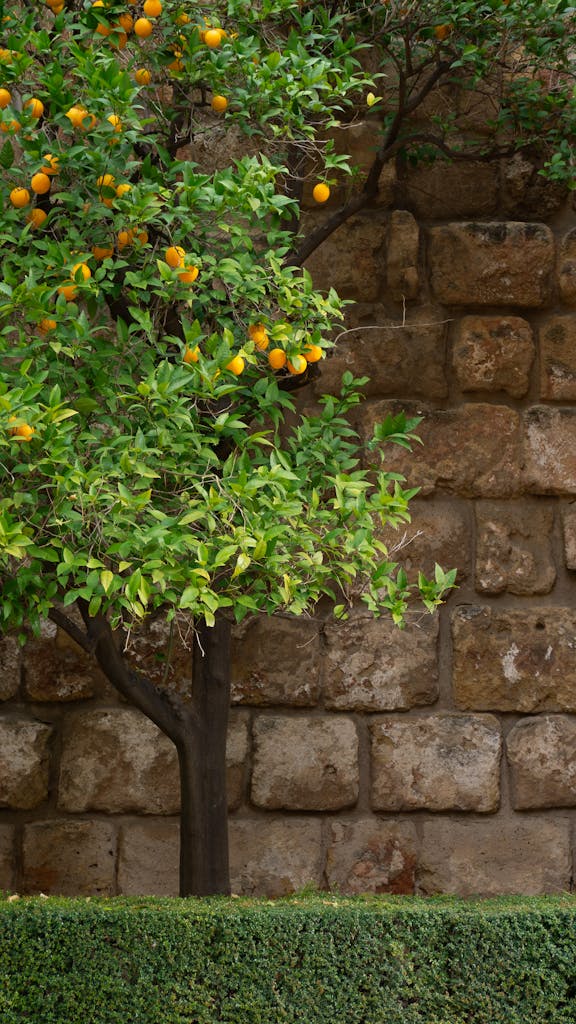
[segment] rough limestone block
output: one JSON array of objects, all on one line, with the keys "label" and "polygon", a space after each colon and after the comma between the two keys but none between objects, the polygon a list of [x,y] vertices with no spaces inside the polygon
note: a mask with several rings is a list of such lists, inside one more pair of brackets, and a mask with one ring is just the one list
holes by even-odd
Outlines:
[{"label": "rough limestone block", "polygon": [[512,222],[473,222],[448,224],[430,229],[429,263],[431,270],[431,282],[435,298],[446,305],[464,305],[515,306],[538,309],[549,301],[554,260],[554,239],[551,231],[545,224]]},{"label": "rough limestone block", "polygon": [[257,718],[253,727],[255,748],[251,795],[254,805],[268,809],[311,810],[333,810],[353,805],[357,801],[359,784],[358,739],[355,724],[351,719],[339,716],[318,718],[310,717],[283,718],[263,714]]},{"label": "rough limestone block", "polygon": [[496,166],[478,162],[452,163],[439,159],[430,164],[424,164],[408,172],[406,178],[406,203],[419,219],[426,220],[472,217],[484,217],[496,212],[498,200],[498,170]]},{"label": "rough limestone block", "polygon": [[438,695],[437,639],[438,635],[438,617],[408,614],[406,630],[399,631],[389,619],[357,615],[346,622],[329,624],[325,627],[326,653],[324,696],[325,706],[330,709],[364,711],[400,710],[423,704],[433,703]]},{"label": "rough limestone block", "polygon": [[390,718],[374,722],[371,727],[372,787],[372,807],[376,810],[390,811],[424,809],[436,811],[449,809],[464,811],[489,812],[496,810],[499,803],[499,771],[501,752],[501,739],[498,721],[492,716],[455,715],[446,713],[410,719]]},{"label": "rough limestone block", "polygon": [[396,210],[391,213],[387,233],[387,262],[386,277],[388,292],[391,298],[397,301],[408,300],[416,298],[418,294],[420,285],[419,270],[419,225],[411,213],[405,210]]},{"label": "rough limestone block", "polygon": [[4,701],[9,699],[17,693],[20,683],[21,661],[21,650],[16,639],[12,637],[0,637],[0,701]]},{"label": "rough limestone block", "polygon": [[569,191],[564,184],[553,182],[541,174],[544,157],[539,160],[530,159],[525,152],[519,152],[510,158],[501,161],[501,188],[500,192],[501,212],[509,218],[546,220],[560,209],[565,202]]},{"label": "rough limestone block", "polygon": [[397,317],[391,317],[384,305],[359,303],[345,309],[345,322],[337,337],[335,347],[321,365],[321,376],[315,385],[317,394],[336,392],[340,388],[343,372],[350,371],[356,376],[368,376],[369,380],[362,390],[366,396],[396,395],[423,396],[429,399],[444,398],[448,391],[445,370],[446,330],[445,315],[436,307],[420,307],[410,312],[405,321]]},{"label": "rough limestone block", "polygon": [[137,895],[177,896],[179,892],[179,822],[171,820],[147,820],[147,821],[124,824],[120,827],[118,839],[118,894]]},{"label": "rough limestone block", "polygon": [[517,893],[532,895],[569,891],[571,871],[570,840],[570,821],[563,819],[525,817],[511,821],[498,817],[479,822],[437,819],[425,822],[423,826],[422,851],[418,874],[418,889],[421,894],[450,893],[466,897],[475,895],[493,896]]},{"label": "rough limestone block", "polygon": [[535,347],[532,330],[527,321],[519,317],[467,316],[460,321],[453,351],[453,364],[459,388],[465,392],[477,391],[494,392],[503,391],[514,397],[522,397],[528,391],[531,369],[535,354]]},{"label": "rough limestone block", "polygon": [[549,607],[515,609],[462,606],[455,610],[452,619],[453,654],[453,683],[456,706],[466,710],[488,710],[509,712],[576,711],[576,660],[574,654],[576,631],[576,612],[571,608]]},{"label": "rough limestone block", "polygon": [[547,400],[560,400],[573,401],[576,397],[576,314],[554,316],[540,326],[540,398]]},{"label": "rough limestone block", "polygon": [[229,826],[231,892],[248,896],[262,896],[275,897],[284,896],[311,884],[318,888],[322,883],[323,862],[320,819],[294,818],[280,820],[266,819],[232,819]]},{"label": "rough limestone block", "polygon": [[564,547],[566,567],[571,570],[576,570],[576,505],[572,504],[563,510],[562,516]]},{"label": "rough limestone block", "polygon": [[412,580],[420,570],[429,577],[433,577],[435,564],[441,565],[444,569],[457,568],[457,583],[459,587],[470,573],[470,542],[471,528],[467,507],[463,502],[436,499],[430,500],[413,500],[410,504],[411,522],[394,528],[388,526],[381,531],[381,539],[387,544],[390,558],[403,566]]},{"label": "rough limestone block", "polygon": [[15,861],[15,826],[7,824],[5,825],[0,825],[0,890],[9,890],[13,889]]},{"label": "rough limestone block", "polygon": [[508,407],[483,404],[471,404],[448,410],[433,409],[414,402],[365,402],[357,425],[363,437],[371,438],[374,423],[402,410],[409,416],[421,415],[423,419],[416,431],[423,443],[409,452],[397,445],[387,445],[385,464],[387,470],[404,474],[409,487],[420,487],[422,495],[430,494],[438,488],[464,497],[507,497],[517,495],[520,489],[520,416]]},{"label": "rough limestone block", "polygon": [[227,785],[227,801],[229,810],[236,810],[242,802],[244,795],[250,749],[249,716],[245,713],[231,711],[228,727],[226,751]]},{"label": "rough limestone block", "polygon": [[89,698],[104,686],[104,678],[95,661],[62,631],[58,629],[51,621],[47,620],[42,624],[40,637],[28,641],[23,651],[23,674],[26,697],[30,700],[45,702],[67,702]]},{"label": "rough limestone block", "polygon": [[576,409],[570,408],[535,407],[525,412],[524,423],[525,427],[524,446],[524,480],[526,489],[533,493],[542,494],[576,494]]},{"label": "rough limestone block", "polygon": [[0,720],[0,807],[5,807],[22,810],[32,809],[42,803],[48,797],[49,769],[49,741],[53,731],[49,726],[21,717]]},{"label": "rough limestone block", "polygon": [[330,888],[342,893],[380,893],[413,894],[415,882],[416,852],[416,837],[415,826],[408,822],[383,821],[375,818],[350,821],[340,820],[330,823],[326,867],[326,878]]},{"label": "rough limestone block", "polygon": [[476,506],[477,533],[476,550],[476,589],[482,593],[498,594],[505,591],[518,595],[543,594],[551,590],[556,579],[556,572],[551,544],[551,535],[554,519],[554,512],[552,508],[524,500],[520,503],[508,502],[478,502]]},{"label": "rough limestone block", "polygon": [[42,892],[47,895],[112,895],[115,891],[116,834],[112,825],[98,821],[57,820],[31,823],[24,826],[22,891],[29,894]]},{"label": "rough limestone block", "polygon": [[564,304],[571,306],[576,304],[576,229],[572,229],[565,235],[560,243],[558,265],[558,279],[561,299]]},{"label": "rough limestone block", "polygon": [[232,656],[232,702],[253,705],[278,705],[303,706],[316,704],[319,696],[320,648],[319,623],[302,619],[260,616],[245,620],[233,629]]},{"label": "rough limestone block", "polygon": [[[353,217],[337,230],[305,261],[304,265],[316,282],[329,282],[342,298],[349,298],[364,302],[377,301],[385,276],[385,247],[384,242],[385,220],[371,210],[366,216]],[[308,232],[323,220],[323,215],[311,213],[304,220],[304,233]]]},{"label": "rough limestone block", "polygon": [[517,809],[576,806],[576,721],[565,716],[544,715],[520,721],[511,729],[506,742],[508,762],[511,770],[513,807]]}]

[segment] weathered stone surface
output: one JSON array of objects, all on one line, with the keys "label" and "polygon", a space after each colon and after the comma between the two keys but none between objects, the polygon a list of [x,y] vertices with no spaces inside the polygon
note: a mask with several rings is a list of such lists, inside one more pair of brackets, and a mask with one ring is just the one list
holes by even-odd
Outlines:
[{"label": "weathered stone surface", "polygon": [[421,894],[455,893],[465,897],[476,895],[491,896],[518,893],[534,895],[569,890],[571,871],[570,842],[570,824],[569,820],[532,817],[509,821],[499,817],[478,822],[438,819],[424,822],[421,859],[418,873],[418,888]]},{"label": "weathered stone surface", "polygon": [[576,229],[571,229],[563,238],[560,244],[558,263],[558,276],[560,295],[563,303],[567,305],[576,305]]},{"label": "weathered stone surface", "polygon": [[576,409],[572,408],[563,409],[547,407],[533,407],[525,415],[524,459],[525,463],[524,478],[526,488],[533,493],[544,494],[576,494]]},{"label": "weathered stone surface", "polygon": [[357,799],[359,783],[358,750],[358,738],[353,720],[342,717],[300,717],[284,719],[277,716],[261,714],[256,720],[254,726],[255,750],[251,794],[255,806],[271,809],[282,808],[293,810],[331,810],[353,805]]},{"label": "weathered stone surface", "polygon": [[501,740],[498,722],[493,716],[463,716],[452,714],[439,714],[409,719],[391,718],[374,722],[371,727],[372,771],[372,809],[391,811],[420,809],[489,812],[497,809],[499,802],[499,769],[501,750]]},{"label": "weathered stone surface", "polygon": [[504,215],[509,217],[546,219],[559,210],[563,204],[568,193],[566,187],[560,183],[552,182],[540,173],[544,162],[530,159],[523,153],[517,153],[512,157],[501,162],[501,208]]},{"label": "weathered stone surface", "polygon": [[65,895],[112,895],[115,890],[116,837],[114,828],[106,822],[58,820],[31,823],[24,826],[23,858],[23,892]]},{"label": "weathered stone surface", "polygon": [[512,790],[512,804],[515,809],[523,809],[576,806],[576,721],[564,716],[545,715],[521,721],[509,732],[506,743],[508,762],[511,770]]},{"label": "weathered stone surface", "polygon": [[229,720],[226,751],[227,779],[227,798],[229,810],[236,810],[242,802],[244,794],[247,772],[247,767],[250,747],[249,726],[248,715],[238,712],[232,712]]},{"label": "weathered stone surface", "polygon": [[23,673],[25,692],[29,700],[45,702],[64,702],[85,699],[94,695],[104,682],[104,677],[98,668],[94,659],[89,657],[80,647],[50,621],[46,621],[42,625],[40,637],[29,640],[23,651]]},{"label": "weathered stone surface", "polygon": [[498,200],[498,171],[496,166],[478,162],[452,163],[439,159],[431,164],[424,164],[408,172],[406,183],[406,199],[408,208],[419,218],[426,220],[471,217],[481,217],[492,214],[496,211]]},{"label": "weathered stone surface", "polygon": [[576,629],[576,612],[569,608],[545,607],[534,609],[503,609],[463,605],[454,611],[452,621],[453,647],[453,682],[456,705],[461,709],[529,712],[546,711],[576,711],[576,660],[574,656]]},{"label": "weathered stone surface", "polygon": [[448,391],[445,370],[446,334],[445,318],[438,308],[422,307],[411,311],[406,322],[391,316],[383,305],[357,303],[347,309],[345,325],[337,338],[335,347],[321,366],[321,376],[315,387],[317,394],[332,393],[340,387],[343,373],[349,370],[357,376],[366,374],[369,378],[362,391],[367,396],[393,395],[404,396],[423,395],[430,399],[446,397]]},{"label": "weathered stone surface", "polygon": [[576,570],[576,506],[570,504],[563,512],[562,519],[565,557],[566,567],[571,570]]},{"label": "weathered stone surface", "polygon": [[147,820],[147,821],[125,824],[120,827],[118,839],[118,894],[138,895],[177,896],[179,892],[179,822],[169,820]]},{"label": "weathered stone surface", "polygon": [[20,683],[21,652],[17,640],[11,637],[0,637],[0,701],[4,701],[9,699],[17,693]]},{"label": "weathered stone surface", "polygon": [[387,286],[391,297],[397,301],[413,299],[418,295],[420,283],[419,274],[419,227],[415,219],[409,211],[399,210],[391,212],[387,235]]},{"label": "weathered stone surface", "polygon": [[15,864],[16,863],[14,846],[15,842],[15,828],[11,825],[0,825],[0,890],[9,890],[13,888]]},{"label": "weathered stone surface", "polygon": [[416,431],[423,443],[409,452],[399,446],[390,444],[386,449],[386,469],[404,474],[408,485],[420,487],[423,495],[429,494],[437,488],[466,497],[506,497],[516,495],[520,489],[520,416],[509,407],[480,404],[471,404],[448,410],[431,409],[413,402],[383,402],[365,403],[357,427],[367,439],[372,435],[374,423],[383,419],[389,413],[396,413],[403,409],[409,417],[421,415],[423,419]]},{"label": "weathered stone surface", "polygon": [[[385,262],[384,223],[372,210],[369,215],[353,217],[331,235],[306,261],[304,265],[320,288],[325,287],[327,282],[334,287],[342,298],[350,298],[364,302],[376,301],[385,280]],[[323,219],[321,214],[311,214],[305,218],[305,232],[309,231]]]},{"label": "weathered stone surface", "polygon": [[391,559],[400,563],[406,570],[410,578],[414,579],[419,570],[432,577],[436,562],[445,569],[456,568],[458,586],[468,577],[470,570],[470,541],[471,529],[466,509],[462,503],[438,499],[426,500],[413,499],[410,504],[411,522],[394,529],[387,527],[381,532],[381,537],[387,545]]},{"label": "weathered stone surface", "polygon": [[316,705],[319,695],[320,639],[318,623],[301,619],[262,616],[247,619],[233,630],[232,656],[232,702],[254,705],[285,704],[293,706]]},{"label": "weathered stone surface", "polygon": [[576,314],[565,316],[554,316],[540,326],[540,395],[542,399],[559,400],[576,400]]},{"label": "weathered stone surface", "polygon": [[478,502],[476,506],[477,533],[476,550],[476,588],[479,592],[495,594],[507,591],[513,594],[522,595],[549,593],[557,577],[551,544],[551,535],[554,519],[554,513],[552,508],[524,500],[520,503],[512,502]]},{"label": "weathered stone surface", "polygon": [[53,730],[48,726],[25,718],[17,717],[0,720],[0,806],[23,810],[35,808],[46,799],[48,794],[49,768],[49,752],[48,745]]},{"label": "weathered stone surface", "polygon": [[326,878],[330,888],[342,893],[383,893],[410,894],[414,893],[416,858],[416,837],[414,824],[406,822],[401,823],[372,818],[352,821],[338,820],[330,824],[326,868]]},{"label": "weathered stone surface", "polygon": [[379,619],[358,615],[343,623],[328,624],[325,629],[326,651],[324,702],[327,708],[342,710],[373,711],[404,709],[417,705],[434,703],[438,695],[437,643],[438,629],[438,617],[409,614],[407,628],[400,632],[389,619]]},{"label": "weathered stone surface", "polygon": [[231,819],[229,827],[231,889],[235,893],[254,896],[278,897],[286,895],[311,884],[317,887],[321,885],[323,863],[320,820],[308,818],[280,819]]},{"label": "weathered stone surface", "polygon": [[458,384],[463,392],[476,391],[496,392],[504,391],[514,397],[523,397],[529,388],[530,371],[536,352],[531,328],[527,321],[518,317],[492,317],[466,316],[460,322],[453,352],[453,364]]},{"label": "weathered stone surface", "polygon": [[542,307],[549,300],[554,259],[554,242],[551,230],[543,224],[529,223],[512,222],[454,223],[431,229],[429,254],[432,287],[437,300],[449,305],[468,305],[515,306],[534,308]]}]

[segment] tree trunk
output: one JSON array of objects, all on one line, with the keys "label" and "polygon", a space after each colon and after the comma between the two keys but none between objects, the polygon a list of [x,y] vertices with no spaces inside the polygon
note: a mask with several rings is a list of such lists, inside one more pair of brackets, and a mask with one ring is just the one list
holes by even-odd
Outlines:
[{"label": "tree trunk", "polygon": [[180,896],[230,894],[229,870],[226,765],[226,748],[228,717],[230,701],[230,623],[218,613],[214,627],[208,627],[203,620],[197,623],[193,649],[191,726],[177,742],[181,783]]}]

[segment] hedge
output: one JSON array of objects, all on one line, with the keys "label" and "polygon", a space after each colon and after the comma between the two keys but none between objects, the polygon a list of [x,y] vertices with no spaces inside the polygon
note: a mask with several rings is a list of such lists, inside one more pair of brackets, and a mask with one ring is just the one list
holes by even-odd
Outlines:
[{"label": "hedge", "polygon": [[416,899],[399,897],[348,898],[319,894],[280,901],[143,899],[0,899],[0,1021],[4,1024],[274,1024],[507,1024],[576,1023],[576,900],[568,896],[462,902],[451,898]]}]

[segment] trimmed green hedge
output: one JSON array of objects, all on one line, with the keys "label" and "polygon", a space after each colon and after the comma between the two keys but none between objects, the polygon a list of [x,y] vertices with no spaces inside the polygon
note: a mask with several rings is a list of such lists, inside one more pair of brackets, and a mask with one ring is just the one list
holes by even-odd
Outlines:
[{"label": "trimmed green hedge", "polygon": [[0,901],[0,1024],[341,1024],[576,1024],[576,900],[569,896],[465,902],[444,898],[421,900],[397,897],[347,899],[324,894],[281,901],[144,899],[78,900],[28,898],[13,902]]}]

